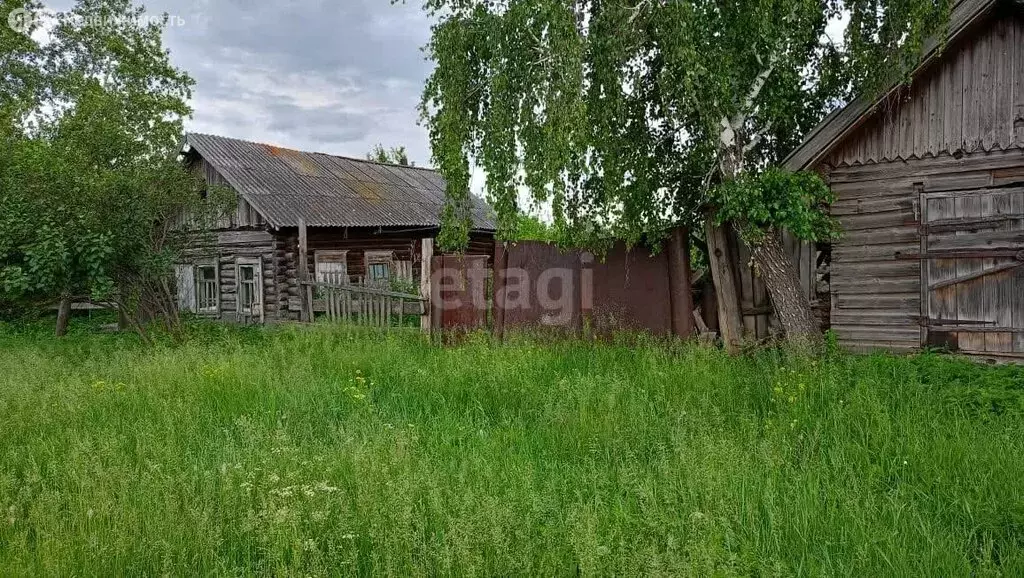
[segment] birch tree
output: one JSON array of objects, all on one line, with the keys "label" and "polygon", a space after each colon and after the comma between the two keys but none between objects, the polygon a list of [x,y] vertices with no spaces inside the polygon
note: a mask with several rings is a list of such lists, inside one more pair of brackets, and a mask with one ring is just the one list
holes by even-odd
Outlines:
[{"label": "birch tree", "polygon": [[[565,242],[595,246],[613,237],[632,243],[656,239],[669,225],[681,223],[705,228],[713,277],[719,296],[721,325],[726,346],[734,351],[742,336],[735,270],[724,245],[737,227],[752,246],[755,264],[765,281],[787,336],[806,339],[816,333],[806,296],[800,295],[795,268],[783,253],[779,233],[789,226],[813,236],[828,231],[819,206],[826,198],[810,178],[778,179],[762,186],[759,176],[799,143],[800,138],[853,91],[881,82],[878,71],[908,71],[924,38],[945,22],[949,0],[426,0],[425,7],[437,20],[427,52],[437,65],[426,86],[421,107],[430,131],[434,162],[449,184],[441,246],[458,249],[468,241],[470,171],[477,164],[486,174],[486,192],[498,212],[499,236],[514,237],[521,191],[528,190],[534,201],[551,202],[556,230]],[[769,210],[752,195],[770,189],[787,193],[786,205],[800,210]],[[828,37],[827,25],[845,15],[850,23],[842,40]]]}]

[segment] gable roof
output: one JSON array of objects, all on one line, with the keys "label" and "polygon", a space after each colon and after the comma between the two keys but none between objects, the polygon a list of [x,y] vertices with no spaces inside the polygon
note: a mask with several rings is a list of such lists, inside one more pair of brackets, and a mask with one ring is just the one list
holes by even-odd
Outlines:
[{"label": "gable roof", "polygon": [[[445,181],[435,170],[386,164],[331,155],[298,151],[264,144],[205,134],[189,133],[185,142],[218,171],[223,178],[275,228],[298,226],[300,219],[312,227],[437,227],[442,223],[440,216],[445,200]],[[472,195],[474,229],[492,232],[495,228],[489,205]]]},{"label": "gable roof", "polygon": [[[863,95],[855,99],[846,106],[831,113],[805,137],[803,141],[783,162],[784,167],[793,171],[808,169],[816,165],[840,143],[861,125],[862,121],[874,113],[880,104],[886,101],[902,86],[902,81],[895,81],[877,96]],[[921,61],[916,69],[911,73],[911,77],[916,76],[942,55],[946,47],[954,43],[999,4],[1002,0],[957,0],[952,7],[946,36],[930,38],[924,42]],[[1019,4],[1021,0],[1010,0],[1009,3]]]}]

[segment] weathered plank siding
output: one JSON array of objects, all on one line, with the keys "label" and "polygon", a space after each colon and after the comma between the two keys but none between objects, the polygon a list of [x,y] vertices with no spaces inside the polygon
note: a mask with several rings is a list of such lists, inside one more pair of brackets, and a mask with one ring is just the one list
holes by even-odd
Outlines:
[{"label": "weathered plank siding", "polygon": [[880,104],[874,116],[868,119],[829,155],[827,163],[833,167],[853,166],[887,161],[933,158],[945,153],[955,154],[1024,148],[1024,18],[1014,13],[990,21],[975,34],[946,50],[946,55],[916,77],[909,87],[900,90]]},{"label": "weathered plank siding", "polygon": [[[1011,211],[1013,203],[1024,204],[1013,183],[1023,181],[1024,151],[1020,150],[976,152],[958,158],[942,153],[938,157],[833,168],[828,175],[837,200],[832,210],[844,229],[843,238],[833,246],[831,284],[833,296],[831,323],[842,344],[857,351],[876,349],[903,351],[918,349],[922,344],[922,318],[961,320],[987,320],[1005,322],[1001,327],[1024,327],[1024,316],[1012,318],[1013,298],[995,276],[928,293],[930,302],[922,306],[922,273],[928,274],[932,284],[982,272],[1004,263],[1007,259],[912,259],[921,252],[921,193],[926,198],[927,223],[962,218],[982,219]],[[999,230],[985,230],[983,223],[972,229],[930,234],[928,250],[954,250],[978,248],[1017,247],[1021,242],[1021,229],[1011,222],[998,224]],[[964,334],[958,347],[971,351],[986,352],[990,341],[993,349],[1006,350],[1005,339],[1014,339],[1013,335]],[[922,272],[922,263],[931,270]]]},{"label": "weathered plank siding", "polygon": [[[268,225],[265,220],[253,206],[236,192],[238,199],[236,209],[215,224],[215,229],[258,228],[264,228]],[[234,190],[224,177],[220,174],[214,166],[202,157],[196,157],[193,163],[194,170],[210,185],[219,186]]]}]

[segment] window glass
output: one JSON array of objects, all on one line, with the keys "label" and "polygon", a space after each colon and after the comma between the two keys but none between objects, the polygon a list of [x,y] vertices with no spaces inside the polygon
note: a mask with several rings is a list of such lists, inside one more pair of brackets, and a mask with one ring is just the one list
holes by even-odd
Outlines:
[{"label": "window glass", "polygon": [[239,303],[240,313],[252,314],[256,299],[255,267],[252,265],[240,265],[238,269],[240,278],[238,290],[239,292]]},{"label": "window glass", "polygon": [[215,267],[211,265],[196,266],[196,302],[198,311],[203,312],[216,312],[218,309],[218,296],[219,290],[217,282],[217,272]]},{"label": "window glass", "polygon": [[375,263],[369,265],[368,276],[372,280],[387,280],[390,276],[390,266],[386,263]]}]

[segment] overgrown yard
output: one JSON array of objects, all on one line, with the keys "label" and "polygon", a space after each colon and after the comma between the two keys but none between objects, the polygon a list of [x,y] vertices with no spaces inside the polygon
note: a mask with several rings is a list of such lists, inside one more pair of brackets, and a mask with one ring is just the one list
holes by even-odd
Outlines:
[{"label": "overgrown yard", "polygon": [[984,367],[934,356],[911,358],[838,356],[815,362],[783,359],[769,351],[736,360],[696,347],[520,343],[498,347],[480,341],[449,349],[431,347],[417,334],[368,335],[337,328],[244,330],[198,327],[188,344],[142,348],[133,337],[78,332],[66,341],[0,327],[0,569],[6,575],[222,574],[481,574],[862,575],[1023,575],[1024,560],[1024,370]]}]

